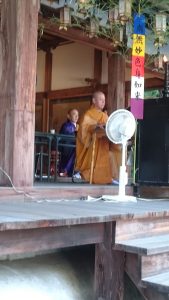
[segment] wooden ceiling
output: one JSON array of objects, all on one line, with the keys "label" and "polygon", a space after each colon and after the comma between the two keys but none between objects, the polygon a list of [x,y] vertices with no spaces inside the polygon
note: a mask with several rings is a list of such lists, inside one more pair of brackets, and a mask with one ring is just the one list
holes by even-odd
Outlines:
[{"label": "wooden ceiling", "polygon": [[[52,10],[47,7],[40,6],[42,11],[39,15],[39,24],[43,24],[44,28],[43,35],[38,40],[38,49],[43,49],[41,50],[47,51],[51,49],[55,49],[56,47],[70,43],[76,42],[84,44],[94,48],[97,49],[111,53],[116,51],[116,50],[112,45],[111,41],[108,41],[110,40],[99,37],[90,38],[85,34],[84,34],[83,30],[77,29],[71,27],[66,30],[59,30],[59,26],[55,25],[57,24],[50,21],[50,18],[53,14],[53,10]],[[146,72],[151,74],[153,78],[154,77],[161,78],[163,81],[164,75],[165,74],[158,72],[152,71],[151,68],[147,68],[145,67]],[[126,67],[131,68],[131,61],[130,63],[126,63]]]},{"label": "wooden ceiling", "polygon": [[38,37],[38,41],[37,46],[38,50],[40,50],[47,51],[51,49],[55,49],[56,47],[70,43],[72,43],[73,42],[62,37],[56,36],[52,34],[48,33],[44,31],[43,35],[40,37]]},{"label": "wooden ceiling", "polygon": [[52,33],[47,32],[47,27],[45,23],[44,28],[42,28],[43,32],[41,35],[41,23],[43,27],[44,21],[43,23],[42,19],[49,20],[54,16],[59,18],[59,10],[53,9],[50,7],[43,5],[41,5],[41,8],[39,14],[39,27],[38,38],[38,42],[37,46],[38,50],[42,50],[47,51],[51,49],[55,49],[58,46],[63,45],[68,43],[72,43],[72,41],[65,38],[64,37],[55,35]]}]

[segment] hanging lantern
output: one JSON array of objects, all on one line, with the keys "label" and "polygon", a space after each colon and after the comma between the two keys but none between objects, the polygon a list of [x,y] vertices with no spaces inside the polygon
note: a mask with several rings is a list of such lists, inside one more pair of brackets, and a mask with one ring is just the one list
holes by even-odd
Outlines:
[{"label": "hanging lantern", "polygon": [[155,69],[160,70],[164,70],[164,55],[160,53],[159,49],[157,53],[157,54],[154,59],[154,63]]},{"label": "hanging lantern", "polygon": [[95,20],[94,18],[90,20],[89,36],[91,38],[98,36],[97,35],[98,30],[99,32],[99,25],[97,21],[98,20]]},{"label": "hanging lantern", "polygon": [[131,16],[131,0],[119,0],[119,17],[122,24],[124,24],[128,21]]},{"label": "hanging lantern", "polygon": [[124,36],[124,32],[123,27],[120,27],[120,29],[119,27],[117,31],[116,29],[113,35],[113,46],[115,47],[120,45],[121,44],[122,44]]},{"label": "hanging lantern", "polygon": [[163,47],[165,43],[165,38],[163,34],[159,35],[158,34],[158,38],[157,36],[156,39],[154,41],[154,46],[157,47]]},{"label": "hanging lantern", "polygon": [[155,29],[158,34],[163,33],[161,32],[166,32],[166,14],[161,13],[157,13],[159,14],[156,14],[155,19]]},{"label": "hanging lantern", "polygon": [[163,57],[163,59],[164,63],[168,62],[168,58],[165,54]]},{"label": "hanging lantern", "polygon": [[119,23],[119,12],[118,7],[113,7],[115,8],[109,9],[108,14],[108,18],[111,24],[112,23],[117,23],[115,24]]},{"label": "hanging lantern", "polygon": [[71,23],[71,19],[70,8],[66,6],[60,9],[60,25],[59,30],[63,29],[66,30],[67,30],[67,25],[68,27]]},{"label": "hanging lantern", "polygon": [[93,18],[90,20],[89,35],[90,38],[96,37],[99,30],[99,24],[97,20]]},{"label": "hanging lantern", "polygon": [[84,4],[88,2],[88,0],[79,0],[78,2],[82,4]]},{"label": "hanging lantern", "polygon": [[81,12],[85,13],[87,9],[88,10],[91,6],[91,2],[90,4],[89,0],[78,0],[77,3],[78,1],[78,5]]}]

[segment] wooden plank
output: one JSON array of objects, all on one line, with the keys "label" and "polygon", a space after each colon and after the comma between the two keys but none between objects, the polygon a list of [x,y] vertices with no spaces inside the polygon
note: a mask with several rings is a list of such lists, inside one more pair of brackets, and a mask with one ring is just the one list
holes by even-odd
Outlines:
[{"label": "wooden plank", "polygon": [[150,199],[157,198],[164,198],[168,199],[169,195],[169,186],[141,186],[140,185],[139,190],[140,197],[147,198],[152,198]]},{"label": "wooden plank", "polygon": [[[129,239],[142,237],[155,235],[160,234],[164,234],[169,232],[169,219],[167,216],[167,211],[166,206],[168,206],[168,202],[166,201],[162,201],[161,204],[164,210],[164,213],[162,218],[156,214],[156,218],[154,220],[153,215],[149,215],[149,219],[143,219],[141,218],[137,219],[133,219],[132,222],[127,220],[126,221],[122,221],[118,220],[116,227],[116,243]],[[157,202],[155,201],[147,203],[146,202],[142,202],[145,203],[145,207],[148,205],[151,211],[152,209],[158,210],[157,206]],[[142,207],[139,205],[138,207],[141,214]]]},{"label": "wooden plank", "polygon": [[119,242],[115,244],[115,249],[131,253],[136,253],[140,255],[149,255],[163,253],[169,251],[169,234],[164,234],[166,235],[160,235],[149,237],[145,237],[123,241]]},{"label": "wooden plank", "polygon": [[148,285],[148,287],[152,287],[160,292],[167,293],[168,295],[169,291],[169,272],[164,272],[166,273],[161,273],[153,276],[147,277],[143,279],[142,280],[143,285],[147,287]]},{"label": "wooden plank", "polygon": [[147,277],[158,274],[159,273],[163,273],[169,271],[169,253],[163,253],[158,254],[149,256],[141,256],[141,268],[142,278]]},{"label": "wooden plank", "polygon": [[129,276],[135,284],[137,286],[138,286],[141,280],[141,257],[136,254],[132,253],[126,253],[125,260],[125,270]]},{"label": "wooden plank", "polygon": [[126,253],[125,268],[125,270],[130,278],[145,300],[167,300],[168,298],[168,294],[161,293],[161,292],[142,282],[141,284],[141,259],[139,255]]},{"label": "wooden plank", "polygon": [[153,288],[150,286],[148,287],[142,289],[142,290],[145,296],[145,299],[148,300],[168,300],[168,295],[167,293],[163,293],[159,291],[158,290]]},{"label": "wooden plank", "polygon": [[117,251],[112,250],[112,244],[114,240],[115,228],[115,223],[106,223],[105,226],[104,242],[101,244],[97,244],[95,250],[95,299],[116,300],[122,300],[124,295],[123,277],[124,275],[124,253]]},{"label": "wooden plank", "polygon": [[[129,203],[112,203],[101,201],[92,202],[83,200],[62,200],[59,198],[49,200],[48,196],[41,189],[41,193],[38,195],[34,192],[23,195],[25,197],[20,200],[10,201],[6,201],[0,202],[0,230],[30,228],[34,228],[47,226],[54,227],[58,226],[93,223],[108,222],[115,221],[125,223],[133,223],[133,228],[135,225],[134,221],[145,218],[146,219],[150,218],[152,223],[156,223],[156,219],[160,217],[165,220],[167,215],[169,216],[169,203],[165,201],[159,201],[156,205],[154,209],[147,202]],[[12,222],[8,219],[6,218],[12,218]],[[42,194],[45,194],[43,199]],[[95,189],[97,189],[96,185]]]},{"label": "wooden plank", "polygon": [[[44,228],[31,229],[21,230],[9,230],[4,232],[0,232],[0,258],[7,258],[15,256],[22,256],[26,257],[31,254],[36,254],[46,252],[60,248],[82,245],[92,244],[97,243],[103,242],[104,226],[101,222],[100,224],[91,224],[53,228],[48,227]],[[46,226],[48,225],[46,222]]]},{"label": "wooden plank", "polygon": [[[140,285],[141,279],[141,257],[136,254],[130,253],[126,253],[125,260],[125,270],[128,275],[129,276],[131,280],[139,291],[143,297],[143,298],[147,300],[147,299],[144,294],[144,290],[142,289]],[[150,299],[148,298],[150,300],[151,298]]]}]

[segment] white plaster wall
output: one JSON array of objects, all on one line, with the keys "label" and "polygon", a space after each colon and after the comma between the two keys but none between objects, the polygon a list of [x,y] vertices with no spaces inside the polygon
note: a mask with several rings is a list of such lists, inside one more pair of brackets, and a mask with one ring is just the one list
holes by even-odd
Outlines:
[{"label": "white plaster wall", "polygon": [[44,91],[44,87],[45,75],[45,52],[43,51],[38,51],[37,54],[37,75],[36,86],[36,90],[37,92],[41,92]]},{"label": "white plaster wall", "polygon": [[[94,62],[94,48],[86,46],[82,44],[76,43],[72,43],[66,45],[57,47],[53,52],[52,82],[52,90],[56,90],[63,89],[87,86],[87,81],[86,83],[85,78],[93,78]],[[45,69],[45,51],[38,51],[37,56],[37,80],[36,91],[40,92],[44,91]],[[103,50],[102,55],[102,71],[101,84],[107,84],[108,80],[108,63],[107,52]],[[125,76],[125,80],[128,81],[131,79],[131,68],[126,68]],[[145,74],[145,78],[149,78],[152,77],[152,74]]]},{"label": "white plaster wall", "polygon": [[69,88],[86,86],[85,78],[93,78],[94,58],[94,48],[86,46],[82,44],[75,43],[71,43],[66,45],[57,47],[53,52],[53,57],[52,80],[52,90],[64,89]]}]

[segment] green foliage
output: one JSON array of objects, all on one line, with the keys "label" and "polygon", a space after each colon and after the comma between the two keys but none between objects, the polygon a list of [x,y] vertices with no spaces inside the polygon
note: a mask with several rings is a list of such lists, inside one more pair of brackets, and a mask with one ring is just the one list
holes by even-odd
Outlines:
[{"label": "green foliage", "polygon": [[[108,10],[118,6],[119,0],[87,0],[83,2],[79,0],[76,1],[74,6],[71,5],[72,0],[66,0],[64,5],[70,6],[71,14],[71,24],[65,25],[68,26],[75,27],[81,29],[85,32],[92,38],[98,36],[104,38],[109,39],[113,47],[112,48],[116,47],[116,50],[119,51],[125,55],[128,51],[127,40],[132,38],[132,30],[128,33],[126,29],[129,24],[131,28],[133,28],[133,18],[134,14],[144,14],[146,22],[146,28],[149,30],[146,38],[151,40],[157,48],[163,46],[169,42],[169,0],[131,0],[132,10],[132,15],[127,22],[122,23],[122,21],[116,22],[111,22],[108,18]],[[160,12],[164,12],[167,16],[167,28],[166,32],[157,33],[155,29],[155,15]],[[59,16],[52,15],[52,21],[58,24],[59,22]],[[93,23],[96,25],[95,32],[91,24]],[[123,38],[118,38],[123,31]],[[57,3],[58,3],[58,0],[50,0]]]}]

